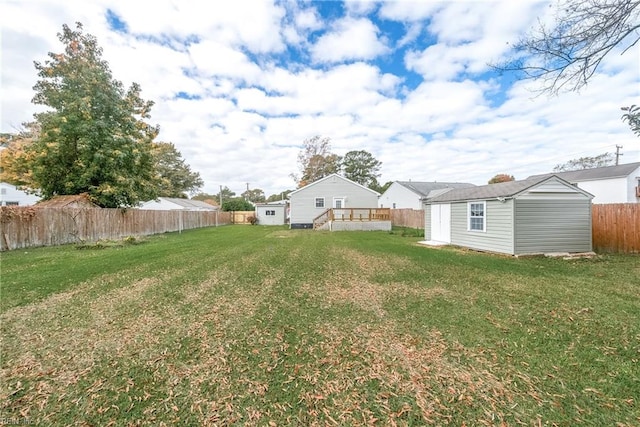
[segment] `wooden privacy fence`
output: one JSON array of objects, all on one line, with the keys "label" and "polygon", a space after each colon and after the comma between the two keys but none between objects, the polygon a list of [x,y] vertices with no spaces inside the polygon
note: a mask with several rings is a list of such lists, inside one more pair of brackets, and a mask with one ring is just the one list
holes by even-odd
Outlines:
[{"label": "wooden privacy fence", "polygon": [[256,215],[255,211],[236,211],[232,212],[229,212],[232,224],[251,224],[251,222],[249,218]]},{"label": "wooden privacy fence", "polygon": [[592,227],[593,249],[597,252],[607,252],[640,253],[640,204],[636,203],[630,203],[626,204],[596,204],[592,205]]},{"label": "wooden privacy fence", "polygon": [[391,217],[392,225],[397,226],[408,227],[412,228],[425,229],[424,223],[425,219],[424,210],[406,209],[391,209]]},{"label": "wooden privacy fence", "polygon": [[204,211],[167,211],[128,209],[83,209],[61,208],[2,207],[0,211],[0,251],[39,246],[49,246],[87,241],[92,242],[105,239],[117,239],[129,236],[157,234],[196,228],[222,225],[231,223],[231,216],[230,212]]}]

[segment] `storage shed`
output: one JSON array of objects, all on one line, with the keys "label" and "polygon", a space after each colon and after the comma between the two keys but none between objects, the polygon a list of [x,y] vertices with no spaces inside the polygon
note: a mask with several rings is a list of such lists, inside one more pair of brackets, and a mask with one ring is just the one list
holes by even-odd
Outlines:
[{"label": "storage shed", "polygon": [[565,252],[570,253],[590,252],[592,248],[591,221],[591,202],[593,195],[552,174],[546,177],[501,183],[462,189],[454,189],[428,197],[424,200],[425,208],[425,239],[428,244],[452,244],[480,250],[516,255]]},{"label": "storage shed", "polygon": [[276,203],[257,203],[255,209],[256,217],[258,220],[258,224],[263,225],[284,225],[286,221],[287,210],[288,206],[286,202],[280,202]]}]

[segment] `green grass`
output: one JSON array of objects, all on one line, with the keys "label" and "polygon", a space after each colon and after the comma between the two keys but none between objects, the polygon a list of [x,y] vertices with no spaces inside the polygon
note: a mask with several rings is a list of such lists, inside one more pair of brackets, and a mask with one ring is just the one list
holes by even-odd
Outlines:
[{"label": "green grass", "polygon": [[259,226],[226,226],[151,237],[139,242],[29,249],[2,253],[0,277],[0,315],[2,338],[0,420],[50,425],[411,425],[640,425],[640,257],[612,255],[576,260],[537,258],[519,259],[452,248],[428,248],[417,245],[420,234],[411,229],[396,229],[392,232],[318,232]]}]

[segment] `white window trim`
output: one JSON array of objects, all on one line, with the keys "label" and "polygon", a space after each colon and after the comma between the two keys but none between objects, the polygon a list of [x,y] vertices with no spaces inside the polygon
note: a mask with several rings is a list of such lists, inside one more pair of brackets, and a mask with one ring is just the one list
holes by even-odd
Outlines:
[{"label": "white window trim", "polygon": [[336,208],[336,201],[339,200],[340,200],[342,205],[340,209],[344,209],[346,204],[346,197],[334,197],[333,200],[333,207]]},{"label": "white window trim", "polygon": [[[325,209],[326,207],[325,198],[323,197],[315,197],[314,202],[314,207],[318,209]],[[318,200],[322,200],[322,207],[319,207],[318,204]]]},{"label": "white window trim", "polygon": [[[477,233],[486,233],[487,229],[487,216],[486,201],[471,201],[467,203],[467,231]],[[471,204],[483,204],[483,216],[481,217],[483,220],[483,229],[481,230],[471,229]],[[479,218],[478,216],[473,218]]]}]

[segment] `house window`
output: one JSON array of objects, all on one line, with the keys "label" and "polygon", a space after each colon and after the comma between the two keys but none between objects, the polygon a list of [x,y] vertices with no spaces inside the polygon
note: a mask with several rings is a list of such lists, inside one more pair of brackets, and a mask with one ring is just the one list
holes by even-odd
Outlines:
[{"label": "house window", "polygon": [[468,202],[468,231],[485,231],[486,206],[486,202]]},{"label": "house window", "polygon": [[266,210],[265,212],[267,216],[275,216],[275,210]]},{"label": "house window", "polygon": [[325,204],[325,199],[323,198],[315,198],[315,207],[318,208],[324,208]]},{"label": "house window", "polygon": [[0,194],[5,195],[6,193],[6,188],[1,188],[0,190]]},{"label": "house window", "polygon": [[392,206],[393,209],[396,209],[396,203],[393,203]]},{"label": "house window", "polygon": [[19,202],[15,201],[6,201],[6,206],[19,206]]}]

